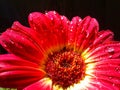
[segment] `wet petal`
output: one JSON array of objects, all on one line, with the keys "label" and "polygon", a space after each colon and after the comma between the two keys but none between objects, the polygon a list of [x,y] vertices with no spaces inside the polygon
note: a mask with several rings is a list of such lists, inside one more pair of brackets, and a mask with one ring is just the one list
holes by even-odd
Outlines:
[{"label": "wet petal", "polygon": [[100,61],[102,59],[113,59],[117,58],[115,59],[119,58],[120,60],[120,50],[119,46],[120,48],[120,43],[118,42],[109,42],[111,43],[106,43],[98,46],[98,47],[95,48],[90,50],[89,52],[88,50],[88,55],[87,53],[85,57],[87,58],[91,58],[91,62],[93,60],[96,61],[94,60],[99,60]]},{"label": "wet petal", "polygon": [[[73,52],[80,56],[80,59],[84,61],[85,67],[85,72],[84,70],[85,75],[80,82],[80,83],[70,85],[67,89],[71,88],[76,90],[83,89],[88,90],[86,89],[95,90],[93,89],[100,90],[119,90],[120,84],[120,51],[119,46],[120,48],[120,42],[114,42],[113,39],[113,34],[112,32],[108,30],[106,31],[102,31],[98,32],[99,28],[99,26],[96,20],[97,19],[92,18],[89,16],[83,19],[83,20],[79,17],[74,17],[71,22],[64,16],[59,15],[56,11],[51,11],[44,14],[37,12],[31,13],[28,18],[29,20],[30,28],[25,27],[20,24],[19,22],[15,22],[12,27],[5,32],[0,36],[0,44],[5,48],[11,53],[13,53],[14,54],[0,55],[0,86],[5,87],[12,87],[12,88],[16,87],[20,89],[26,87],[24,90],[30,90],[37,89],[44,90],[59,89],[63,89],[64,86],[59,88],[59,85],[53,85],[53,88],[52,85],[52,81],[49,79],[44,77],[46,73],[42,70],[41,69],[41,65],[45,64],[44,62],[46,61],[48,57],[56,52],[62,51],[66,53],[65,48],[72,48]],[[75,74],[77,73],[76,71]]]},{"label": "wet petal", "polygon": [[[75,31],[72,33],[76,35],[72,35],[75,36],[75,46],[74,44],[75,49],[79,49],[80,53],[82,51],[92,44],[98,31],[99,27],[99,26],[96,20],[95,19],[88,16],[89,17],[87,17],[82,20],[80,18],[76,18],[77,22],[75,24],[75,19],[72,19],[74,20],[70,22],[74,24],[73,26],[72,24],[72,28],[74,28],[69,30]],[[72,37],[71,35],[70,37]]]},{"label": "wet petal", "polygon": [[[42,51],[41,50],[39,46],[39,44],[38,46],[35,40],[37,39],[32,39],[34,38],[30,35],[29,34],[29,29],[26,30],[28,30],[28,34],[24,27],[22,26],[17,22],[13,24],[12,28],[8,29],[0,36],[0,42],[4,48],[6,48],[9,52],[13,53],[18,56],[22,57],[21,58],[29,60],[33,62],[40,63],[42,63],[39,61],[42,61],[43,57]],[[20,29],[21,27],[21,31]]]},{"label": "wet petal", "polygon": [[56,39],[56,45],[60,47],[60,50],[63,46],[64,45],[66,44],[66,37],[67,39],[66,34],[67,36],[66,30],[68,29],[69,21],[65,16],[62,16],[58,14],[58,13],[54,11],[51,11],[46,13],[46,17],[48,17],[49,18],[51,22],[50,21],[51,25],[51,29],[50,29],[53,34],[52,37],[54,38],[54,42]]},{"label": "wet petal", "polygon": [[28,61],[30,60],[25,60],[16,56],[12,54],[2,54],[4,55],[0,55],[0,67],[4,68],[3,67],[17,66],[25,66],[37,68],[39,67],[39,65],[33,62]]},{"label": "wet petal", "polygon": [[33,89],[38,90],[52,90],[52,81],[51,80],[47,78],[44,78],[38,81],[39,82],[34,83],[23,89],[24,90],[35,90]]},{"label": "wet petal", "polygon": [[113,36],[114,36],[113,32],[109,31],[111,30],[105,30],[107,31],[103,30],[99,32],[98,32],[92,45],[91,48],[93,47],[94,48],[99,45],[102,44],[109,42],[113,40]]},{"label": "wet petal", "polygon": [[[91,85],[87,87],[90,89],[95,89],[96,87],[96,90],[119,90],[119,87],[118,87],[113,84],[103,80],[103,81],[99,79],[94,78],[90,83]],[[92,87],[94,88],[91,88]]]},{"label": "wet petal", "polygon": [[1,66],[0,69],[0,86],[2,87],[11,88],[15,88],[24,87],[37,81],[45,76],[45,72],[40,69],[35,68],[27,66],[21,66],[23,67],[19,66],[11,66],[7,67]]},{"label": "wet petal", "polygon": [[75,44],[75,40],[77,39],[76,34],[77,36],[76,32],[77,34],[78,26],[81,24],[81,20],[83,20],[79,17],[73,17],[72,21],[71,21],[67,32],[68,34],[67,42],[69,47],[71,48],[72,47],[73,48]]},{"label": "wet petal", "polygon": [[66,39],[65,40],[66,34],[66,32],[65,31],[68,26],[66,22],[68,20],[63,16],[61,16],[54,11],[49,11],[51,12],[46,12],[48,13],[44,14],[37,12],[31,13],[29,16],[29,21],[31,28],[35,30],[37,32],[35,33],[36,35],[39,39],[40,46],[42,47],[45,52],[52,52],[50,51],[54,49],[54,51],[59,48],[59,49],[62,48],[65,43]]}]

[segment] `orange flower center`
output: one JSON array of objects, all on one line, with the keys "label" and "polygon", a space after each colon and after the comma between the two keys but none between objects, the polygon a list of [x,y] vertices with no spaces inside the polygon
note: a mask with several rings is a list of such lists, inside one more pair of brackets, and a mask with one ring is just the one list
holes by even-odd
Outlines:
[{"label": "orange flower center", "polygon": [[45,70],[46,70],[48,77],[52,79],[54,85],[58,85],[62,87],[62,88],[66,88],[74,84],[80,82],[78,81],[82,80],[85,75],[85,65],[80,55],[81,54],[77,54],[79,53],[72,51],[74,50],[61,50],[63,51],[56,52],[48,56],[48,61],[47,61]]}]

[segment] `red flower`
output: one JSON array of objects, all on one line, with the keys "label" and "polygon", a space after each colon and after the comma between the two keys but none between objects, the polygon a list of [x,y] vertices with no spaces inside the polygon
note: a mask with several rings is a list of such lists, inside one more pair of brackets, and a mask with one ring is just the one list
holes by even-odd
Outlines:
[{"label": "red flower", "polygon": [[31,13],[28,18],[30,26],[30,28],[23,26],[18,22],[14,22],[11,28],[7,29],[0,37],[0,42],[3,47],[8,50],[9,54],[0,55],[0,87],[11,88],[23,88],[23,90],[120,90],[120,42],[114,41],[112,32],[108,30],[104,31],[99,31],[99,25],[95,19],[88,16],[82,20],[80,17],[74,17],[71,22],[64,16],[60,15],[54,11],[49,12],[44,14],[37,12]]}]

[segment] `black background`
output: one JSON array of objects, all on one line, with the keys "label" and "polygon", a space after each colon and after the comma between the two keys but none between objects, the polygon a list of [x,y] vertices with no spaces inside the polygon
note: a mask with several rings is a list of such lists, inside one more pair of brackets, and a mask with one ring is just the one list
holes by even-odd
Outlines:
[{"label": "black background", "polygon": [[[1,33],[7,29],[7,28],[11,26],[13,22],[17,20],[18,21],[24,25],[29,26],[27,20],[27,16],[28,16],[30,12],[38,11],[43,13],[46,11],[54,10],[63,15],[67,16],[70,20],[75,16],[79,16],[82,18],[89,15],[92,17],[96,18],[98,21],[100,26],[100,30],[105,29],[109,29],[113,31],[115,35],[115,37],[114,35],[115,40],[119,40],[120,42],[120,22],[119,24],[120,18],[120,0],[0,0],[0,33]],[[5,53],[5,51],[0,45],[0,49],[1,53]]]}]

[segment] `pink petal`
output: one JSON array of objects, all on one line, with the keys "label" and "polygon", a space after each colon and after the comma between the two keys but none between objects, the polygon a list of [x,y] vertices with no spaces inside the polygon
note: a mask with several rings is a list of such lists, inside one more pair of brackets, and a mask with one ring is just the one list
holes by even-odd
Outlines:
[{"label": "pink petal", "polygon": [[52,81],[51,81],[46,78],[45,78],[41,79],[41,80],[37,82],[32,84],[22,90],[52,90]]}]

